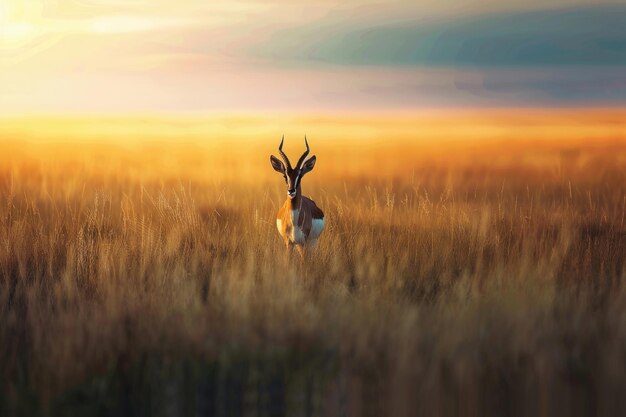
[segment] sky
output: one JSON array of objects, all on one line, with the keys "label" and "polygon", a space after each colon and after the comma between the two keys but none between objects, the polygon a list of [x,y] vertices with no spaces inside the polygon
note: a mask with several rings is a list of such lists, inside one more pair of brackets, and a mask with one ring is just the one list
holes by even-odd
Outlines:
[{"label": "sky", "polygon": [[295,0],[0,0],[0,114],[96,112],[100,113],[301,110],[305,111],[388,110],[419,108],[619,106],[626,103],[626,1],[526,0],[433,0],[413,1],[319,0],[315,2]]}]

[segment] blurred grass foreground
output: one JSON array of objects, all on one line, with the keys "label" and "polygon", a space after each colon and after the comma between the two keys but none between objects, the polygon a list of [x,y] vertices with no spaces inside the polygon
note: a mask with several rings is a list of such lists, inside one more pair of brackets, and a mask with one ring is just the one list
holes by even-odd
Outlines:
[{"label": "blurred grass foreground", "polygon": [[[522,111],[382,116],[239,116],[75,119],[69,118],[5,119],[0,126],[0,416],[201,416],[622,415],[626,409],[626,120],[624,112],[570,110],[557,112]],[[284,182],[268,164],[284,132],[288,155],[300,155],[305,132],[319,163],[303,181],[303,191],[325,211],[329,222],[315,254],[302,264],[287,261],[274,216],[285,198]]]}]

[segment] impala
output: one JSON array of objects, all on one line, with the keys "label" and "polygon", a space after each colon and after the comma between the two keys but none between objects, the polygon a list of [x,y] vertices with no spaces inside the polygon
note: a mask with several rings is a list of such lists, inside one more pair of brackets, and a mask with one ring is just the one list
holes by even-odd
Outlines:
[{"label": "impala", "polygon": [[282,174],[287,185],[287,193],[288,197],[278,213],[277,218],[277,228],[287,247],[291,249],[295,246],[302,257],[308,249],[312,249],[316,246],[317,240],[322,232],[325,224],[324,214],[320,208],[309,198],[302,196],[301,187],[301,178],[315,167],[316,155],[305,161],[310,151],[306,136],[305,140],[306,150],[297,162],[296,166],[292,167],[289,160],[283,151],[284,135],[278,148],[282,161],[271,154],[270,158],[271,164],[274,170]]}]

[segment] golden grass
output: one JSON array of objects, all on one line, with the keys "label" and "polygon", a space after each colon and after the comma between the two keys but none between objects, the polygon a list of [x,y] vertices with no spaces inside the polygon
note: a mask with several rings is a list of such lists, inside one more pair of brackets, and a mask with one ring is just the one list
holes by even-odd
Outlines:
[{"label": "golden grass", "polygon": [[[90,120],[5,121],[0,147],[0,415],[51,413],[55,415],[410,415],[605,414],[620,414],[626,382],[626,128],[622,112],[575,111],[546,114],[534,112],[405,115],[377,117],[281,116],[223,116],[205,119]],[[319,163],[303,181],[303,189],[325,212],[329,221],[316,253],[303,266],[287,263],[274,218],[285,197],[284,182],[270,169],[269,156],[277,147],[276,121],[287,126],[287,152],[294,160],[303,149],[298,125],[306,129]],[[108,124],[107,135],[94,138],[87,133]]]}]

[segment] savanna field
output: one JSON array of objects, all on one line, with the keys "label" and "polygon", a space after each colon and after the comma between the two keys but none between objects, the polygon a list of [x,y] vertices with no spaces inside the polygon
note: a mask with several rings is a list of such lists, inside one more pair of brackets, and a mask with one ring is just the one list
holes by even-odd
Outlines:
[{"label": "savanna field", "polygon": [[[71,118],[65,116],[0,120],[0,416],[253,416],[624,415],[626,397],[626,112],[619,110],[567,110],[463,111],[360,115],[222,115]],[[316,252],[303,261],[288,259],[274,219],[287,194],[284,181],[269,165],[284,132],[286,152],[294,162],[304,149],[305,132],[318,165],[302,181],[303,194],[312,198],[326,213],[327,223]]]}]

